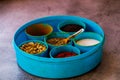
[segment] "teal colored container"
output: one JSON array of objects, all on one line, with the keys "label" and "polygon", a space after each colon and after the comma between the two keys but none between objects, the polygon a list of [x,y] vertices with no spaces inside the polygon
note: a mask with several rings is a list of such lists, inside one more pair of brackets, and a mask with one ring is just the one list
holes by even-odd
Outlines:
[{"label": "teal colored container", "polygon": [[[77,36],[73,39],[74,45],[75,46],[81,50],[82,53],[83,51],[83,53],[88,51],[100,44],[102,43],[103,39],[103,38],[100,34],[92,32],[85,32],[81,33],[81,34]],[[83,39],[93,39],[99,41],[99,43],[94,45],[87,46],[81,45],[76,43],[76,41],[82,40]]]},{"label": "teal colored container", "polygon": [[[16,53],[17,62],[20,67],[25,71],[31,74],[39,77],[50,78],[68,78],[77,76],[82,75],[93,69],[101,62],[102,56],[102,51],[104,43],[105,37],[104,33],[102,29],[99,25],[92,21],[88,19],[78,16],[72,16],[62,15],[60,16],[52,16],[41,18],[36,19],[32,21],[28,22],[19,28],[16,32],[14,36],[13,42],[12,42],[14,49]],[[59,32],[59,30],[57,28],[58,24],[62,22],[62,21],[71,20],[79,20],[85,23],[86,25],[86,31],[90,32],[94,32],[100,34],[103,38],[103,39],[100,44],[93,48],[87,52],[84,53],[77,56],[66,58],[68,59],[64,58],[60,59],[52,58],[41,57],[28,54],[25,54],[21,49],[20,51],[19,45],[23,42],[27,40],[29,40],[26,36],[24,31],[26,27],[28,27],[30,25],[40,23],[46,23],[51,25],[52,27],[53,25],[53,31],[55,32]]]},{"label": "teal colored container", "polygon": [[38,23],[40,24],[33,24],[27,27],[26,26],[25,33],[28,39],[33,40],[42,40],[43,41],[45,37],[46,36],[52,33],[53,29],[51,25],[43,23]]},{"label": "teal colored container", "polygon": [[[80,55],[80,50],[77,48],[73,46],[69,45],[65,46],[62,46],[53,48],[50,52],[50,57],[53,58],[60,53],[65,52],[71,52],[76,54],[76,56]],[[74,56],[69,56],[72,57],[76,57]],[[66,57],[64,58],[68,58],[70,57]]]},{"label": "teal colored container", "polygon": [[[69,37],[69,34],[58,32],[54,32],[44,38],[44,40],[48,45],[50,50],[51,49],[56,47],[60,47],[55,45],[53,45],[49,43],[47,43],[47,40],[53,38],[65,38]],[[61,45],[59,46],[71,45],[73,44],[71,40],[66,44],[65,45]]]},{"label": "teal colored container", "polygon": [[73,24],[75,24],[81,26],[82,26],[82,27],[85,31],[86,27],[85,23],[80,20],[67,20],[65,21],[61,21],[63,22],[59,23],[57,27],[59,31],[65,33],[70,34],[74,34],[76,32],[67,32],[60,29],[66,25]]},{"label": "teal colored container", "polygon": [[[23,42],[19,45],[19,49],[23,44],[30,42],[34,42],[35,43],[36,42],[41,44],[45,46],[46,48],[46,50],[40,53],[32,54],[31,55],[43,57],[49,57],[48,51],[48,47],[47,43],[44,42],[39,40],[28,40]],[[28,53],[22,50],[24,52],[22,53],[29,54],[31,53]]]}]

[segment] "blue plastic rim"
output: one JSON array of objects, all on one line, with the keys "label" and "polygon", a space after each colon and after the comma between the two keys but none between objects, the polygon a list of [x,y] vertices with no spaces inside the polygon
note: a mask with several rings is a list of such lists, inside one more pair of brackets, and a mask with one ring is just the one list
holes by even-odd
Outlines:
[{"label": "blue plastic rim", "polygon": [[[83,52],[89,51],[90,50],[98,45],[102,43],[103,39],[103,38],[100,34],[92,32],[84,32],[80,34],[73,39],[74,45],[78,48]],[[100,43],[90,46],[85,46],[77,44],[76,41],[81,40],[83,39],[94,39],[99,41]]]},{"label": "blue plastic rim", "polygon": [[[48,50],[48,46],[45,42],[38,40],[28,40],[23,42],[17,47],[19,47],[26,43],[31,42],[36,42],[41,44],[45,46],[46,48],[46,50],[40,53],[32,54],[30,55],[33,55],[43,57],[49,57]],[[24,51],[25,54],[31,54],[29,53],[28,53]],[[22,51],[23,51],[23,50],[22,49]]]},{"label": "blue plastic rim", "polygon": [[[68,78],[73,77],[84,74],[85,73],[91,70],[97,66],[101,61],[102,57],[102,53],[103,45],[105,40],[105,36],[103,31],[101,27],[99,25],[92,21],[88,19],[78,16],[71,16],[63,15],[60,15],[56,16],[52,16],[41,18],[36,19],[29,22],[28,22],[19,28],[16,32],[14,36],[13,42],[13,46],[16,53],[17,61],[18,65],[25,71],[31,74],[39,77],[52,78]],[[28,27],[30,25],[40,23],[45,23],[49,24],[53,27],[53,31],[56,32],[60,31],[57,28],[58,24],[63,21],[67,21],[65,20],[80,20],[86,24],[86,31],[89,32],[94,32],[100,34],[103,38],[102,43],[98,45],[87,52],[84,53],[74,57],[70,57],[66,59],[64,58],[60,59],[52,58],[41,57],[35,56],[28,54],[26,54],[18,47],[20,44],[21,43],[28,40],[28,38],[26,36],[24,31],[26,27]]]},{"label": "blue plastic rim", "polygon": [[[77,54],[76,56],[80,55],[80,50],[77,48],[73,46],[69,45],[65,46],[62,46],[53,48],[50,52],[50,57],[53,58],[55,58],[53,57],[62,52],[71,52]],[[69,57],[64,57],[67,59]],[[70,56],[73,57],[75,56]]]},{"label": "blue plastic rim", "polygon": [[66,32],[60,29],[62,27],[63,27],[68,24],[76,24],[82,26],[85,31],[86,27],[86,26],[82,21],[78,20],[67,20],[65,21],[64,21],[60,23],[59,23],[57,27],[60,32],[71,34],[74,34],[76,32]]}]

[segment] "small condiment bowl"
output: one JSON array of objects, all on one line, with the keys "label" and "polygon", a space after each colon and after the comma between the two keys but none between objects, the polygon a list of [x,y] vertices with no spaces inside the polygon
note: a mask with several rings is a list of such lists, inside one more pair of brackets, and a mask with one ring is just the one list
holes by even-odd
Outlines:
[{"label": "small condiment bowl", "polygon": [[[50,52],[50,58],[56,58],[54,57],[60,53],[65,52],[69,52],[77,54],[74,56],[80,55],[80,50],[77,48],[73,46],[69,45],[65,46],[61,46],[53,48]],[[67,57],[61,57],[64,58],[69,58]],[[71,57],[75,57],[73,56],[68,56]]]},{"label": "small condiment bowl", "polygon": [[[48,45],[50,50],[51,49],[55,47],[59,47],[58,46],[51,44],[47,42],[48,39],[57,38],[66,38],[70,35],[69,34],[58,32],[54,32],[44,38],[44,40]],[[72,45],[73,44],[71,40],[69,41],[68,42],[68,43],[64,45],[59,45],[59,46]]]},{"label": "small condiment bowl", "polygon": [[45,36],[46,36],[52,33],[53,29],[51,25],[47,24],[39,23],[41,24],[34,24],[30,26],[29,26],[25,29],[25,33],[28,39],[33,40],[42,40],[43,41]]},{"label": "small condiment bowl", "polygon": [[[20,50],[22,50],[25,54],[29,54],[42,57],[49,57],[48,50],[48,46],[45,42],[38,40],[29,40],[22,42],[19,46]],[[46,48],[47,49],[39,53],[36,53],[32,54],[25,51],[20,48],[21,47],[23,47],[21,46],[27,43],[30,43],[28,42],[38,43],[45,46]]]},{"label": "small condiment bowl", "polygon": [[[100,34],[92,32],[84,32],[74,38],[73,40],[74,46],[80,49],[82,51],[80,52],[84,52],[83,53],[88,51],[100,44],[103,40],[103,38]],[[84,39],[91,39],[99,41],[99,43],[91,45],[85,45],[81,44],[83,45],[77,43],[77,41],[82,40]]]},{"label": "small condiment bowl", "polygon": [[[61,22],[61,23],[58,24],[57,28],[58,28],[59,31],[64,33],[72,34],[76,32],[82,28],[85,30],[86,29],[86,26],[85,23],[83,23],[82,21],[76,20],[76,21],[75,20],[66,20]],[[77,25],[77,26],[81,27],[75,31],[72,31],[72,32],[71,31],[69,32],[69,28],[71,30],[71,28],[70,27],[64,29],[67,29],[67,31],[64,31],[61,28],[65,27],[66,25]],[[72,30],[75,30],[73,27]],[[74,27],[74,26],[73,26]]]}]

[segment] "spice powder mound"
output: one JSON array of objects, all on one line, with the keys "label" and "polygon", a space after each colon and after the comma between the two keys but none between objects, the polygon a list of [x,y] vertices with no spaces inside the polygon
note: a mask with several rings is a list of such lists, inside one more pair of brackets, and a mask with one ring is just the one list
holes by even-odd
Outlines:
[{"label": "spice powder mound", "polygon": [[78,40],[76,43],[83,46],[92,46],[97,44],[101,42],[100,41],[93,39],[81,39],[83,40]]},{"label": "spice powder mound", "polygon": [[61,58],[74,56],[78,55],[72,52],[63,52],[58,54],[54,57],[57,58]]},{"label": "spice powder mound", "polygon": [[66,38],[50,38],[52,39],[48,39],[47,42],[48,43],[56,46],[65,45],[66,43],[62,40]]},{"label": "spice powder mound", "polygon": [[62,31],[69,32],[75,32],[81,29],[82,28],[84,28],[80,25],[74,24],[68,24],[60,28]]},{"label": "spice powder mound", "polygon": [[35,42],[29,42],[24,44],[19,48],[26,52],[32,54],[42,53],[42,52],[46,50],[46,46],[44,46],[44,45],[37,42],[33,43]]}]

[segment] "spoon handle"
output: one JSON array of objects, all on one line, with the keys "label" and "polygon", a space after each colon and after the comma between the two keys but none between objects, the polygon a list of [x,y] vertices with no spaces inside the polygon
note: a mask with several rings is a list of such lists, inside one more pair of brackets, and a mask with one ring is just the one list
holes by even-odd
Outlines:
[{"label": "spoon handle", "polygon": [[84,30],[83,28],[73,34],[67,38],[68,40],[75,37],[76,36],[81,33],[85,31]]}]

